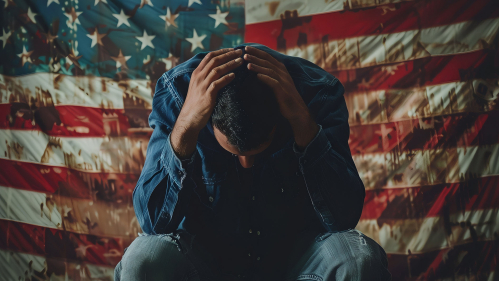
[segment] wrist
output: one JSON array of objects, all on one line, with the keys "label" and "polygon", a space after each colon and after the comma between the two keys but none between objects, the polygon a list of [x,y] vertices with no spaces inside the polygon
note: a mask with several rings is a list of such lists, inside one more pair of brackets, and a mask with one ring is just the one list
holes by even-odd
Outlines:
[{"label": "wrist", "polygon": [[183,125],[182,122],[176,122],[176,123],[171,133],[170,140],[172,148],[177,157],[181,160],[185,160],[191,158],[192,154],[194,153],[196,149],[198,136],[200,131],[196,129],[187,125]]},{"label": "wrist", "polygon": [[295,119],[289,121],[291,125],[293,131],[296,144],[299,150],[303,150],[307,147],[310,142],[314,139],[317,134],[319,130],[319,126],[317,124],[310,115],[307,114]]}]

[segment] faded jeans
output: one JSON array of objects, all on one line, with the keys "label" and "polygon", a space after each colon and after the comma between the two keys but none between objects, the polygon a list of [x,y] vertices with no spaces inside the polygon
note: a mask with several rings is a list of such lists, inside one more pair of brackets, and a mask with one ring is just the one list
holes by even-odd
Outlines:
[{"label": "faded jeans", "polygon": [[246,280],[250,281],[275,280],[291,281],[296,280],[311,280],[318,281],[341,280],[391,280],[391,275],[388,270],[386,253],[381,246],[358,230],[352,229],[333,233],[323,233],[303,232],[293,247],[292,254],[282,258],[287,260],[285,268],[274,268],[260,272],[254,272],[251,276],[231,275],[221,272],[217,272],[208,253],[195,243],[195,236],[191,235],[184,231],[169,234],[151,235],[143,234],[136,238],[126,250],[122,258],[115,269],[115,281],[142,280],[167,280],[182,281],[215,280]]}]

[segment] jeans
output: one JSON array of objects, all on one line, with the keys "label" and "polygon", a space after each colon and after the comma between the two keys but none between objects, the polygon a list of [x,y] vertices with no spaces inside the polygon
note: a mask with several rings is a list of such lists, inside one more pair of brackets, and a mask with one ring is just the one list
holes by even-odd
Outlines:
[{"label": "jeans", "polygon": [[373,240],[356,229],[350,229],[341,232],[329,233],[303,232],[295,244],[290,246],[291,254],[286,256],[279,256],[278,252],[275,257],[286,261],[284,266],[280,268],[262,266],[252,274],[242,275],[232,275],[217,271],[217,266],[203,248],[195,243],[195,236],[183,231],[170,234],[150,235],[143,234],[136,238],[126,250],[121,260],[115,268],[115,280],[123,281],[134,280],[173,280],[177,281],[220,280],[246,280],[250,281],[277,280],[289,281],[300,280],[326,281],[333,280],[391,280],[391,275],[387,268],[388,264],[386,254],[382,247]]}]

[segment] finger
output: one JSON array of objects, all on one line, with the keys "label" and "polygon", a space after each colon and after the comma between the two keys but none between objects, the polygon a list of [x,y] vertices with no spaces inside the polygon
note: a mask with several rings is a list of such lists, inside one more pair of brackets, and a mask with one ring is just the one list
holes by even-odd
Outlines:
[{"label": "finger", "polygon": [[280,81],[281,80],[279,76],[274,70],[264,67],[257,65],[253,63],[249,63],[247,66],[248,69],[255,72],[264,74],[276,80],[276,81]]},{"label": "finger", "polygon": [[206,66],[202,71],[203,74],[205,78],[207,77],[210,72],[211,71],[215,68],[232,60],[242,55],[242,50],[239,49],[234,51],[223,53],[213,58],[208,62]]},{"label": "finger", "polygon": [[216,95],[220,89],[227,85],[234,79],[235,75],[234,73],[230,73],[226,75],[225,75],[217,80],[210,83],[210,85],[208,88],[208,93],[212,95]]},{"label": "finger", "polygon": [[279,65],[276,65],[272,63],[267,60],[259,58],[258,57],[247,54],[245,54],[244,57],[245,60],[249,62],[253,63],[259,66],[265,67],[271,69],[272,69],[276,72],[281,72],[282,70]]},{"label": "finger", "polygon": [[235,50],[232,48],[224,48],[226,49],[222,49],[215,51],[210,52],[207,54],[205,56],[198,66],[198,67],[201,71],[211,59],[217,56]]},{"label": "finger", "polygon": [[257,73],[257,78],[261,81],[268,85],[273,91],[276,95],[280,94],[281,90],[281,86],[279,82],[280,81],[275,80],[275,79],[264,74],[259,73],[258,75]]},{"label": "finger", "polygon": [[243,60],[243,59],[239,57],[237,58],[229,61],[224,64],[221,65],[212,69],[208,75],[205,80],[209,83],[218,79],[230,71],[236,68],[242,64]]},{"label": "finger", "polygon": [[253,47],[247,46],[245,48],[246,52],[252,55],[256,56],[260,58],[265,59],[272,63],[276,65],[280,65],[281,63],[276,59],[268,53],[264,51]]}]

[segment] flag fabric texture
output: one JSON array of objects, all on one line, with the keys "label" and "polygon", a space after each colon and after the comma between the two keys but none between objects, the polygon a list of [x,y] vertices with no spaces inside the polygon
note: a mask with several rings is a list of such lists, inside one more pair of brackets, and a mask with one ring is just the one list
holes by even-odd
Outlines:
[{"label": "flag fabric texture", "polygon": [[163,73],[200,52],[235,46],[243,42],[259,43],[286,54],[307,59],[339,78],[344,86],[349,115],[351,152],[366,189],[365,205],[357,229],[376,240],[387,252],[393,280],[496,280],[499,254],[499,50],[499,6],[495,0],[328,0],[324,1],[204,0],[118,0],[3,0],[0,9],[0,280],[112,280],[114,267],[127,247],[140,231],[133,209],[131,195],[141,171],[151,131],[147,123],[156,82]]}]

